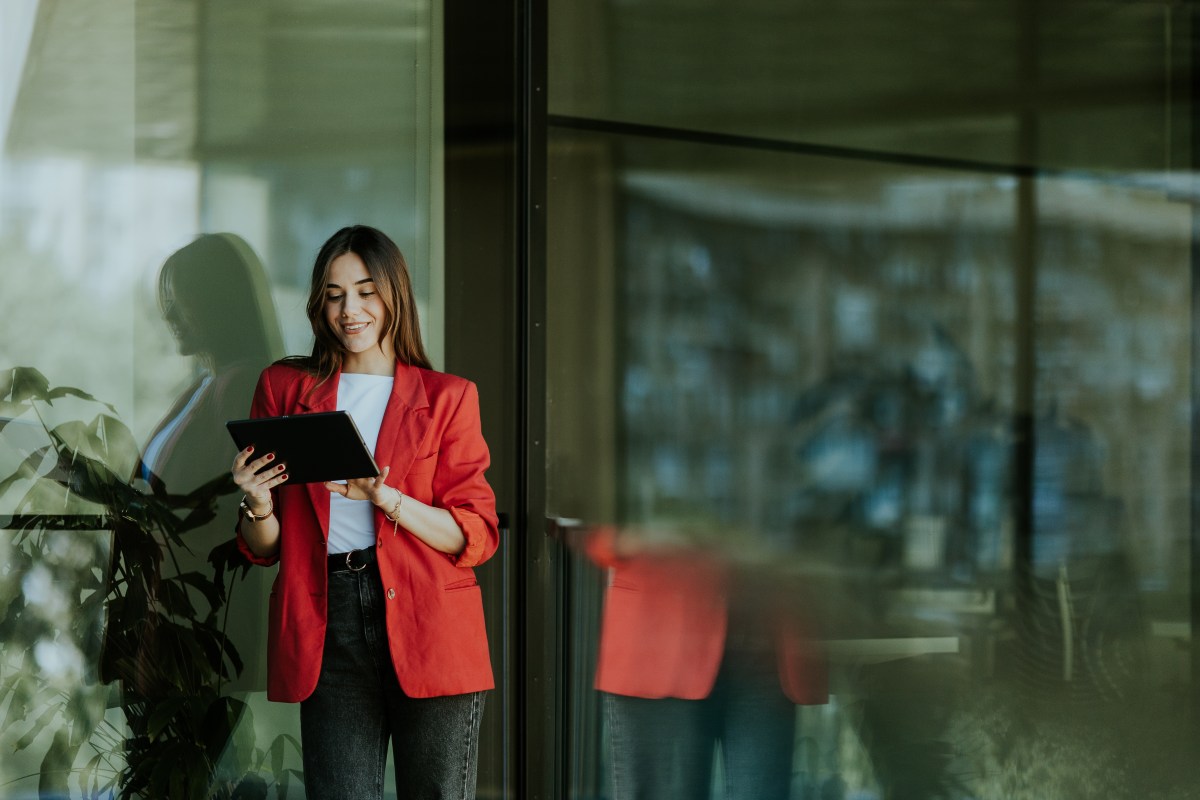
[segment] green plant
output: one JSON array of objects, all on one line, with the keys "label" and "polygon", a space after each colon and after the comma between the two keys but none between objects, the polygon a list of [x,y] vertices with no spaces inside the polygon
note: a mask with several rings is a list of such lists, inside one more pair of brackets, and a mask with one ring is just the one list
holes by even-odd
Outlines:
[{"label": "green plant", "polygon": [[[284,769],[284,750],[296,740],[281,735],[267,749],[256,748],[248,706],[228,690],[229,681],[242,672],[242,660],[225,633],[229,595],[249,567],[230,540],[207,555],[211,574],[187,567],[188,534],[215,519],[218,498],[235,490],[229,475],[218,476],[186,496],[145,489],[128,478],[138,450],[131,434],[109,405],[76,388],[52,386],[33,368],[14,368],[0,379],[0,433],[11,424],[33,425],[45,435],[44,443],[28,452],[13,473],[0,479],[0,494],[27,486],[6,526],[10,530],[0,580],[0,707],[4,712],[2,732],[24,731],[12,745],[22,751],[52,730],[51,743],[41,763],[39,790],[44,795],[66,795],[68,775],[74,774],[88,796],[199,798],[265,797],[271,784],[282,799],[296,771]],[[121,721],[106,718],[108,691],[100,682],[120,685]],[[56,403],[72,404],[72,418],[56,421]]]}]

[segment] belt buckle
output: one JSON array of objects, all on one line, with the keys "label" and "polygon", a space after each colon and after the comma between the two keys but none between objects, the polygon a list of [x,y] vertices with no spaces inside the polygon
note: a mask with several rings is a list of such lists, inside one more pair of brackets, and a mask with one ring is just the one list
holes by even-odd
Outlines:
[{"label": "belt buckle", "polygon": [[365,569],[367,565],[365,564],[356,567],[351,562],[351,557],[353,553],[359,551],[347,551],[345,561],[348,570],[355,572],[361,571]]}]

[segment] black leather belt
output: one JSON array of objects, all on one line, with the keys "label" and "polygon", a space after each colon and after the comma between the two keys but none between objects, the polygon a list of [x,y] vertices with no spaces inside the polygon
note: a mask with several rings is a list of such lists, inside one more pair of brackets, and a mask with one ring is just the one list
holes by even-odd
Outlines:
[{"label": "black leather belt", "polygon": [[366,548],[342,553],[329,554],[327,558],[328,572],[332,573],[336,572],[349,571],[357,572],[376,562],[376,552],[374,548]]}]

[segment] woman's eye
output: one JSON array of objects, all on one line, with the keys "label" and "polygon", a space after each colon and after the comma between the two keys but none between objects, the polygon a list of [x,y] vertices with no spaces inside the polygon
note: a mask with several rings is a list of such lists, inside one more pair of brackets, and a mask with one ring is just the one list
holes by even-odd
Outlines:
[{"label": "woman's eye", "polygon": [[376,293],[372,291],[363,291],[365,292],[360,292],[360,297],[367,297],[372,296]]},{"label": "woman's eye", "polygon": [[327,300],[331,302],[338,302],[343,299],[344,295],[328,295]]}]

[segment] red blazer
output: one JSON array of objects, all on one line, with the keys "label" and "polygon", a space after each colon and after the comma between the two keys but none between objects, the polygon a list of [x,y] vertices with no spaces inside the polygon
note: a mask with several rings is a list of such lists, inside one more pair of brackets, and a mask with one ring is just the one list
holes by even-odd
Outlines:
[{"label": "red blazer", "polygon": [[[386,595],[386,619],[393,664],[403,692],[413,697],[444,696],[488,689],[494,686],[479,588],[472,568],[489,558],[499,546],[494,495],[484,476],[491,458],[481,433],[478,394],[474,383],[448,374],[397,364],[392,391],[381,425],[375,455],[378,465],[391,467],[387,482],[410,497],[450,511],[468,541],[463,552],[454,557],[432,549],[402,528],[395,531],[380,509],[375,510],[378,564]],[[327,554],[330,496],[322,484],[285,485],[273,490],[276,514],[281,526],[280,550],[275,558],[256,557],[239,534],[239,547],[253,563],[280,565],[269,602],[268,667],[268,699],[295,703],[310,696],[320,673],[326,625]],[[262,372],[252,403],[252,417],[335,410],[340,373],[310,392],[317,379],[294,367],[275,363]]]},{"label": "red blazer", "polygon": [[[601,627],[595,686],[602,691],[631,697],[697,699],[707,697],[713,689],[724,655],[728,631],[729,568],[716,558],[693,553],[622,558],[615,554],[616,531],[603,527],[587,535],[583,548],[594,562],[609,569]],[[828,697],[828,667],[820,645],[801,617],[787,607],[796,600],[775,586],[773,600],[762,605],[772,616],[767,622],[773,634],[781,691],[797,704],[824,704]]]}]

